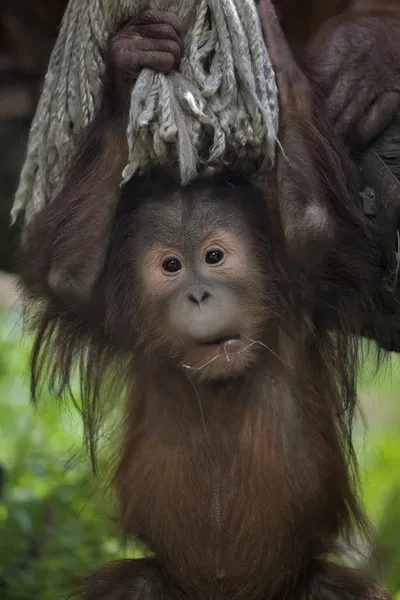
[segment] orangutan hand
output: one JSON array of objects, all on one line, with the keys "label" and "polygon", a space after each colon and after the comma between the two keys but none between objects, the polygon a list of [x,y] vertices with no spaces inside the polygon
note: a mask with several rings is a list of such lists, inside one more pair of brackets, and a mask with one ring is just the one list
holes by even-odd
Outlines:
[{"label": "orangutan hand", "polygon": [[137,77],[142,69],[148,68],[160,73],[167,74],[178,65],[183,47],[184,24],[179,17],[171,13],[161,11],[149,10],[139,14],[123,26],[111,40],[109,49],[113,68],[113,77],[121,92],[129,93]]},{"label": "orangutan hand", "polygon": [[307,62],[313,77],[325,94],[326,105],[328,116],[338,132],[352,148],[361,148],[367,145],[386,128],[400,107],[400,10],[398,16],[358,15],[349,13],[329,20],[316,34],[307,48]]}]

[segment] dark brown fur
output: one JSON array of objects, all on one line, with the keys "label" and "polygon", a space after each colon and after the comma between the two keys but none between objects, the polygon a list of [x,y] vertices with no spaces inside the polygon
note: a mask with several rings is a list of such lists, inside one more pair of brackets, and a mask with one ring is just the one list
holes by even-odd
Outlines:
[{"label": "dark brown fur", "polygon": [[[319,587],[312,576],[316,557],[334,552],[338,535],[347,536],[354,526],[366,526],[352,489],[349,467],[354,465],[350,433],[355,397],[355,357],[344,319],[334,340],[313,321],[313,307],[305,287],[293,282],[278,223],[266,213],[263,218],[260,205],[265,206],[260,191],[242,179],[201,180],[186,190],[179,190],[174,182],[159,173],[140,184],[133,181],[123,191],[112,232],[112,240],[105,268],[95,288],[96,303],[89,318],[84,304],[66,305],[64,312],[54,300],[40,317],[40,329],[34,362],[35,369],[47,365],[68,385],[74,360],[80,360],[83,386],[92,393],[85,396],[87,418],[95,423],[100,404],[93,410],[92,401],[100,402],[98,384],[103,379],[108,362],[116,355],[126,362],[118,365],[118,376],[135,384],[128,386],[124,441],[114,481],[122,529],[127,536],[137,535],[156,554],[158,562],[136,562],[110,566],[89,580],[80,598],[131,598],[129,588],[152,598],[162,595],[177,597],[269,598],[306,593],[305,586]],[[210,383],[187,377],[168,350],[167,340],[152,339],[147,320],[152,318],[149,305],[142,301],[136,273],[132,270],[135,233],[147,225],[134,217],[139,207],[162,194],[168,207],[169,198],[178,194],[182,202],[200,203],[203,194],[208,198],[213,188],[216,210],[228,210],[231,196],[239,195],[244,217],[253,213],[260,228],[252,231],[266,257],[267,294],[265,301],[266,327],[258,338],[265,346],[256,362],[230,382]],[[358,574],[344,570],[345,576],[331,575],[339,590],[358,589]],[[374,598],[384,597],[384,593],[371,582],[360,587]],[[335,567],[324,565],[323,572],[335,572]],[[352,318],[350,306],[344,316]]]},{"label": "dark brown fur", "polygon": [[[160,598],[270,599],[274,598],[385,599],[388,592],[367,577],[354,570],[334,565],[325,556],[335,554],[338,536],[348,537],[355,527],[368,531],[353,489],[356,466],[351,440],[352,417],[356,401],[357,345],[351,334],[360,330],[360,311],[374,310],[379,305],[377,278],[379,253],[372,230],[357,199],[357,179],[346,151],[319,111],[315,95],[284,44],[279,28],[263,27],[276,63],[282,110],[280,138],[288,161],[280,154],[274,172],[261,172],[251,180],[241,177],[204,177],[182,191],[165,169],[131,181],[120,194],[118,180],[126,155],[124,101],[115,97],[115,64],[110,63],[101,106],[93,124],[86,129],[62,191],[29,225],[24,240],[22,256],[22,283],[29,303],[39,301],[35,323],[38,327],[32,362],[32,390],[34,398],[41,378],[61,394],[68,393],[73,366],[80,366],[84,411],[89,440],[93,440],[101,415],[101,393],[109,400],[123,387],[126,397],[125,432],[114,482],[122,528],[127,536],[139,536],[156,555],[156,559],[124,561],[103,567],[84,580],[75,595],[85,600],[154,600]],[[261,282],[266,291],[260,310],[265,321],[257,341],[263,344],[245,371],[226,381],[208,381],[185,374],[163,336],[152,337],[153,304],[137,281],[135,236],[149,221],[140,221],[140,207],[144,205],[150,220],[152,201],[199,207],[211,195],[217,211],[239,210],[263,267]],[[321,303],[331,303],[335,335],[329,334],[317,310]],[[112,366],[118,385],[108,378]]]}]

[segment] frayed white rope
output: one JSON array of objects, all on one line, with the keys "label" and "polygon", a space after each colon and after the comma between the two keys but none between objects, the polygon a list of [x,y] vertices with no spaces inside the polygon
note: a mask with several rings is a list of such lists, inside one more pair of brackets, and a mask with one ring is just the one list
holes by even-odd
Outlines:
[{"label": "frayed white rope", "polygon": [[[189,24],[184,45],[184,52],[179,69],[166,76],[147,70],[142,70],[132,91],[129,122],[127,135],[130,157],[120,180],[125,183],[136,171],[142,171],[151,164],[178,161],[182,185],[188,183],[201,169],[216,168],[238,162],[249,168],[265,156],[273,163],[278,124],[278,106],[276,81],[263,39],[254,0],[152,0],[150,8],[170,11],[185,19]],[[70,0],[50,62],[42,93],[31,128],[26,161],[23,168],[11,215],[13,223],[21,211],[25,211],[25,222],[29,222],[33,215],[54,197],[60,187],[77,135],[93,117],[104,71],[102,52],[109,36],[123,20],[150,7],[145,0]]]}]

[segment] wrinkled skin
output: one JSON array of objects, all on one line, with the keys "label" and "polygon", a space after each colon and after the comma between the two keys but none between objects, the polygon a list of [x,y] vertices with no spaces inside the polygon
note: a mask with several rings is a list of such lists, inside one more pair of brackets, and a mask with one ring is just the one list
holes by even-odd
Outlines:
[{"label": "wrinkled skin", "polygon": [[129,99],[130,91],[141,69],[148,68],[160,73],[167,74],[178,65],[183,47],[183,40],[184,24],[178,17],[171,13],[162,11],[148,10],[128,21],[110,42],[110,55],[114,68],[114,75],[120,97],[126,101]]},{"label": "wrinkled skin", "polygon": [[400,18],[377,15],[342,15],[326,22],[312,39],[307,49],[307,56],[311,73],[324,92],[328,116],[338,132],[352,148],[365,147],[388,126],[400,107]]},{"label": "wrinkled skin", "polygon": [[[312,36],[304,41],[304,47],[299,49],[298,53],[305,56],[305,64],[308,73],[322,91],[328,116],[339,134],[353,148],[365,147],[373,141],[388,125],[400,107],[400,7],[385,8],[385,2],[373,3],[358,3],[357,12],[348,2],[348,11],[335,16],[334,1],[330,9],[333,16],[325,19]],[[142,68],[149,68],[167,74],[179,63],[185,26],[177,16],[167,12],[148,10],[135,17],[122,27],[111,41],[112,56],[120,84],[126,91],[130,89]],[[276,0],[274,4],[287,22],[284,1]],[[270,2],[261,0],[257,2],[259,11],[264,11]],[[288,43],[292,45],[291,27],[288,27]],[[303,13],[308,11],[305,5]]]}]

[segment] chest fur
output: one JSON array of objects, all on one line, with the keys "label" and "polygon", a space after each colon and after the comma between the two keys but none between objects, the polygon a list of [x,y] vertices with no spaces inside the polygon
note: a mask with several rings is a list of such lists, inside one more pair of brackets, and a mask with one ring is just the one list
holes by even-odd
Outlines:
[{"label": "chest fur", "polygon": [[[331,471],[324,461],[308,461],[311,450],[305,437],[300,445],[301,426],[290,427],[290,417],[259,408],[228,424],[209,419],[179,437],[172,434],[160,436],[156,433],[150,438],[139,440],[132,452],[130,482],[137,482],[125,503],[126,520],[131,534],[139,534],[174,575],[182,581],[220,581],[233,583],[239,579],[272,585],[268,580],[273,572],[273,584],[279,585],[278,571],[284,576],[282,564],[300,564],[298,552],[309,558],[314,552],[315,544],[312,528],[304,527],[303,539],[299,539],[299,520],[310,524],[321,509],[320,489],[326,485],[325,475]],[[307,473],[307,477],[298,479],[298,472]]]}]

